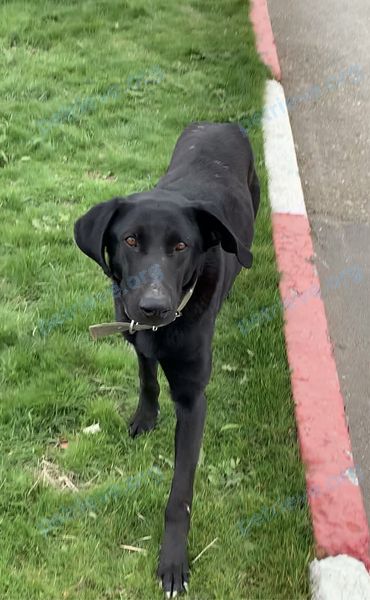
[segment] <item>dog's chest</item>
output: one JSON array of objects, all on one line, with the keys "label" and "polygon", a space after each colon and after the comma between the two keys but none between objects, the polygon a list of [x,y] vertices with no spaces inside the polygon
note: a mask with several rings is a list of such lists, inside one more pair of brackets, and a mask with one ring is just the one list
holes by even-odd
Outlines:
[{"label": "dog's chest", "polygon": [[182,349],[184,349],[185,337],[180,328],[174,325],[166,327],[166,331],[161,331],[159,330],[155,332],[148,331],[138,332],[135,336],[134,344],[137,350],[145,356],[145,357],[158,360],[169,357],[173,357],[181,353]]}]

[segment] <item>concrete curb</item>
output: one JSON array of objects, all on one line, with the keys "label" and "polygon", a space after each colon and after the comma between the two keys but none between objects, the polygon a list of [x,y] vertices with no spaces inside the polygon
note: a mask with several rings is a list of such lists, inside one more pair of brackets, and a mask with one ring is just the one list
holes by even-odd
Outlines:
[{"label": "concrete curb", "polygon": [[[285,133],[281,131],[284,126],[274,127],[276,120],[271,124],[269,115],[264,115],[263,122],[266,163],[269,175],[269,194],[272,200],[273,235],[278,267],[281,274],[280,289],[285,308],[285,333],[292,385],[301,454],[306,470],[306,479],[316,544],[316,553],[319,558],[339,554],[348,554],[361,560],[370,568],[368,549],[370,537],[361,493],[352,456],[351,446],[335,362],[330,341],[324,305],[320,295],[320,283],[313,263],[314,255],[309,223],[304,207],[303,193],[295,175],[297,165],[289,118],[284,119]],[[281,100],[284,93],[280,84],[275,81],[268,81],[266,89],[266,107],[278,95]],[[350,475],[342,482],[340,493],[328,486],[327,482],[338,476],[343,471]],[[297,303],[294,311],[288,311],[289,303],[298,297],[305,297],[306,301]],[[286,166],[281,170],[274,167],[283,161]]]},{"label": "concrete curb", "polygon": [[351,557],[344,555],[340,555],[320,560],[314,560],[310,566],[310,578],[312,594],[312,600],[369,600],[370,596],[370,578],[363,563]]},{"label": "concrete curb", "polygon": [[[320,283],[314,264],[314,252],[298,169],[294,145],[283,88],[277,81],[267,81],[265,107],[263,119],[266,164],[269,177],[269,194],[272,211],[273,237],[278,266],[281,275],[280,292],[285,308],[285,335],[301,454],[306,473],[307,492],[311,513],[318,560],[328,556],[347,555],[347,562],[357,559],[370,569],[369,545],[370,535],[363,500],[353,459],[343,400],[329,335],[324,305],[320,295]],[[262,26],[255,26],[256,18],[267,10],[266,0],[253,0],[251,16],[258,41]],[[315,560],[311,566],[311,573],[320,571],[321,588],[330,579],[329,570],[320,566],[321,561]],[[339,473],[346,473],[342,480],[340,493],[327,483],[338,477]],[[289,311],[289,302],[298,297],[306,297],[309,301],[301,302],[295,311]],[[270,52],[259,50],[265,62],[276,49],[271,30]],[[281,109],[281,116],[272,120],[269,108],[276,102]],[[320,596],[320,590],[314,597],[318,599],[342,600],[343,595]],[[348,570],[348,580],[344,577],[341,590],[347,590],[351,580]]]},{"label": "concrete curb", "polygon": [[252,22],[256,38],[257,49],[263,61],[271,70],[275,78],[280,82],[281,76],[281,71],[272,29],[267,4],[267,0],[251,0],[250,18]]}]

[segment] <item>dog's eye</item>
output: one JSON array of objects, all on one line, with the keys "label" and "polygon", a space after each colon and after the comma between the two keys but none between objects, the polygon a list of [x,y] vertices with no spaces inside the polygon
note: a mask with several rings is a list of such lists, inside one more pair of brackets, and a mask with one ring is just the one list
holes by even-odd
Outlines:
[{"label": "dog's eye", "polygon": [[126,242],[128,246],[132,247],[136,247],[138,244],[137,239],[133,236],[129,236],[125,238],[125,242]]},{"label": "dog's eye", "polygon": [[184,242],[181,242],[177,243],[175,247],[175,251],[178,252],[183,251],[187,246]]}]

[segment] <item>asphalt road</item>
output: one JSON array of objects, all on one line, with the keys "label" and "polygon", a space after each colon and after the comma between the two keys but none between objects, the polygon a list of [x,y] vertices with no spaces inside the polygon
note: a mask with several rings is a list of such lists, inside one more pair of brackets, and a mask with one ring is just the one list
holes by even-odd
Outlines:
[{"label": "asphalt road", "polygon": [[312,229],[315,252],[315,261],[320,277],[324,299],[350,431],[355,464],[359,466],[363,477],[361,482],[368,519],[370,521],[370,4],[369,0],[310,0],[267,0],[282,72],[282,83],[285,90],[308,214]]}]

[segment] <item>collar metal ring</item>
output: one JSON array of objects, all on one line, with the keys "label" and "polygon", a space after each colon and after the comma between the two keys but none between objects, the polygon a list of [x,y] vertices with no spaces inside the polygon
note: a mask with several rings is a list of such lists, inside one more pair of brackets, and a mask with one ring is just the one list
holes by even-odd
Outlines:
[{"label": "collar metal ring", "polygon": [[129,327],[129,333],[131,334],[135,333],[135,324],[134,320],[132,320]]}]

